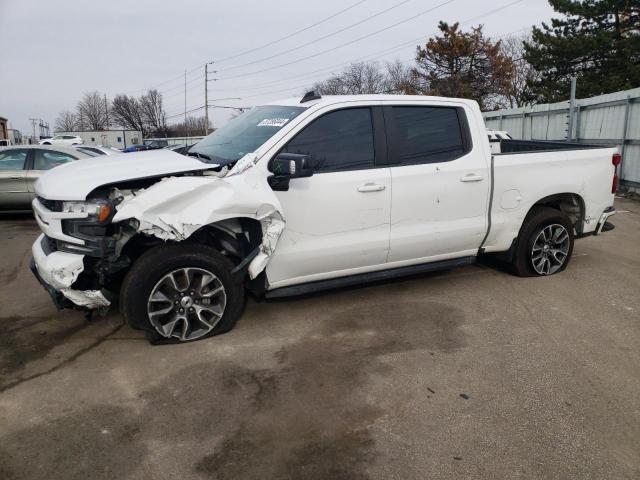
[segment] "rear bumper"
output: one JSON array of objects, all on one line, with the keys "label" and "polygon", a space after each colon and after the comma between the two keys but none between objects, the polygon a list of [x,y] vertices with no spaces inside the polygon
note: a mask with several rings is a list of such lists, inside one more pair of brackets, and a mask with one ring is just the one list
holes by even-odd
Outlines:
[{"label": "rear bumper", "polygon": [[43,246],[46,237],[42,233],[36,240],[32,247],[32,257],[31,269],[38,280],[48,292],[57,308],[71,308],[92,309],[108,307],[111,303],[100,290],[77,290],[72,287],[84,269],[84,255],[75,254],[57,251],[51,252],[46,252]]},{"label": "rear bumper", "polygon": [[606,209],[602,214],[599,219],[595,230],[593,235],[599,235],[600,233],[612,230],[615,228],[613,224],[609,223],[607,220],[612,216],[616,214],[615,207],[611,206]]}]

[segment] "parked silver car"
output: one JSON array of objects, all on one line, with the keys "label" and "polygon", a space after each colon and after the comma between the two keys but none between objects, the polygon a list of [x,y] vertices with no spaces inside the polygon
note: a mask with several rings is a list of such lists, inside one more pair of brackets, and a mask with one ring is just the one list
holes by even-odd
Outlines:
[{"label": "parked silver car", "polygon": [[19,210],[30,210],[32,201],[35,195],[34,190],[34,185],[37,179],[46,171],[68,162],[86,158],[90,158],[90,156],[71,147],[52,146],[26,145],[24,146],[0,147],[0,211]]},{"label": "parked silver car", "polygon": [[78,150],[91,156],[114,155],[123,153],[122,151],[112,147],[103,146],[99,145],[78,145],[73,147]]}]

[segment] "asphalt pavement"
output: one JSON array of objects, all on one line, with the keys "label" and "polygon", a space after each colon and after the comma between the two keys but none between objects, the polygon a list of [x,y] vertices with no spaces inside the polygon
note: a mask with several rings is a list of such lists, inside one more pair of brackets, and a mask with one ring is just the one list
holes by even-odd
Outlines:
[{"label": "asphalt pavement", "polygon": [[5,479],[391,479],[640,479],[640,202],[618,199],[615,231],[577,241],[572,262],[564,273],[548,278],[516,278],[493,264],[481,264],[450,271],[292,299],[266,302],[249,301],[244,315],[230,334],[184,345],[150,346],[141,333],[124,326],[118,312],[88,321],[77,311],[57,311],[29,270],[30,247],[38,228],[29,215],[0,215],[0,478]]}]

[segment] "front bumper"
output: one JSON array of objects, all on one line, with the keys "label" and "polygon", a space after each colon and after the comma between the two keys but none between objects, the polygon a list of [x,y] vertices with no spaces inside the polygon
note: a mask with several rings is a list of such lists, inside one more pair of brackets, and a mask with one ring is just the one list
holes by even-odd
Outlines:
[{"label": "front bumper", "polygon": [[71,288],[84,269],[84,255],[57,251],[51,252],[46,251],[46,236],[42,233],[36,240],[32,247],[32,264],[31,269],[38,280],[48,292],[58,308],[71,308],[94,309],[108,307],[110,302],[100,290],[78,290]]}]

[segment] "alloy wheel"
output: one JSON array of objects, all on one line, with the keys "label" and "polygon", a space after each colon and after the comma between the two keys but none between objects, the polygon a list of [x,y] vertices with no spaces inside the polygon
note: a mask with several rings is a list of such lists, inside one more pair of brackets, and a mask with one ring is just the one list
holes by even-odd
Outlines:
[{"label": "alloy wheel", "polygon": [[150,322],[160,335],[167,338],[176,338],[182,341],[194,340],[210,333],[220,321],[224,313],[227,301],[225,288],[220,279],[210,271],[200,268],[181,268],[172,271],[163,276],[156,284],[150,293],[147,304],[147,311]]},{"label": "alloy wheel", "polygon": [[537,236],[532,246],[531,257],[532,266],[537,273],[541,275],[550,275],[560,270],[565,263],[567,259],[570,246],[570,236],[568,231],[563,225],[557,224],[553,224],[544,227]]}]

